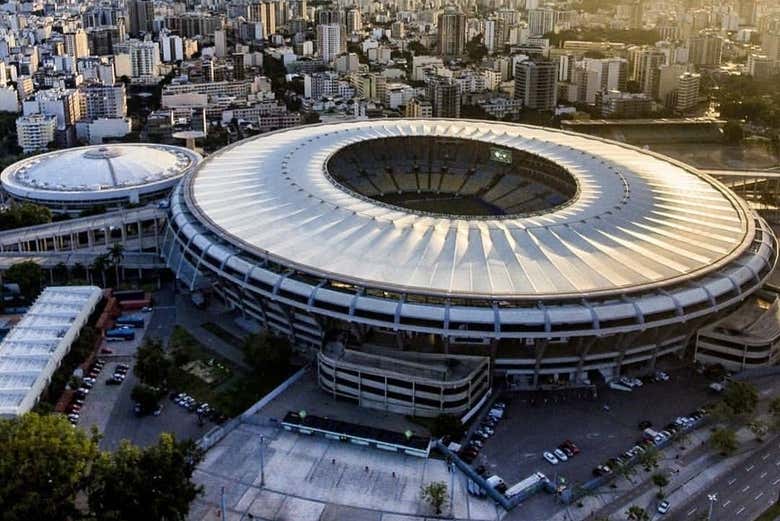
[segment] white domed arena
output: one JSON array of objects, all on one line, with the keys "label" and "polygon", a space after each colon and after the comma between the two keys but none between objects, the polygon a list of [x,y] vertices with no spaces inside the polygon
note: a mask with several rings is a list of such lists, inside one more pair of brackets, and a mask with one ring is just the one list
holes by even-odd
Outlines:
[{"label": "white domed arena", "polygon": [[[719,182],[679,162],[620,143],[551,129],[485,121],[418,119],[388,119],[307,126],[269,133],[237,143],[207,158],[172,193],[170,223],[162,252],[179,279],[193,288],[208,282],[226,301],[246,315],[318,354],[320,383],[327,391],[365,401],[400,404],[404,377],[422,382],[457,382],[450,389],[418,391],[413,406],[459,413],[475,404],[496,374],[528,387],[588,383],[593,377],[652,371],[659,357],[683,353],[696,328],[725,314],[764,283],[777,261],[776,240],[766,222]],[[355,395],[355,377],[358,388],[376,384],[378,396]],[[446,405],[436,392],[456,397]]]},{"label": "white domed arena", "polygon": [[17,162],[5,169],[0,176],[3,190],[11,199],[43,205],[58,213],[75,213],[97,207],[112,209],[141,204],[166,197],[172,187],[185,175],[193,170],[202,158],[198,153],[181,147],[166,145],[140,143],[85,146],[59,150],[34,156]]}]

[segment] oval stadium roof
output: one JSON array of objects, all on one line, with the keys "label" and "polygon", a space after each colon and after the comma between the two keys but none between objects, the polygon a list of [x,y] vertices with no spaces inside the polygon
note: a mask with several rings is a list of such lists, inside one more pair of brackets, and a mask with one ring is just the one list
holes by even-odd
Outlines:
[{"label": "oval stadium roof", "polygon": [[[188,182],[188,206],[221,237],[255,253],[304,272],[391,291],[473,297],[551,299],[626,293],[679,283],[721,268],[749,247],[755,231],[752,215],[742,202],[718,182],[678,162],[630,146],[558,130],[485,121],[400,119],[360,121],[301,127],[258,136],[221,150],[202,163]],[[578,191],[569,204],[535,215],[452,216],[408,210],[363,197],[334,182],[325,167],[331,156],[348,145],[363,141],[402,136],[429,136],[445,139],[458,138],[485,142],[502,150],[516,149],[548,159],[565,169],[577,181]]]}]

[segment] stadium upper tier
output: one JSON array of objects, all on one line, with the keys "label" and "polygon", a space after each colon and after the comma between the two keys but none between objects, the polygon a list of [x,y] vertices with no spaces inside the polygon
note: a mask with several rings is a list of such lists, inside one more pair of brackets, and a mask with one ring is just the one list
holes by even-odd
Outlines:
[{"label": "stadium upper tier", "polygon": [[469,298],[554,300],[616,296],[678,287],[692,293],[683,300],[708,300],[758,278],[774,261],[774,239],[751,210],[720,183],[676,161],[624,145],[576,134],[534,127],[488,122],[425,120],[377,120],[303,127],[269,134],[235,144],[208,158],[186,184],[187,207],[217,235],[251,254],[311,276],[403,293]]},{"label": "stadium upper tier", "polygon": [[192,171],[201,159],[200,155],[187,149],[175,146],[151,144],[114,144],[71,148],[34,156],[15,163],[4,170],[0,176],[3,188],[14,199],[33,202],[47,206],[56,211],[77,211],[96,206],[120,207],[147,201],[165,196],[182,176]]}]

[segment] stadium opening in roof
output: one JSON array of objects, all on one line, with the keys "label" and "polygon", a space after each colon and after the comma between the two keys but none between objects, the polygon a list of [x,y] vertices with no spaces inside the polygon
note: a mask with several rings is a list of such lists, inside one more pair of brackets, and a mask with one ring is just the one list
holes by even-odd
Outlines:
[{"label": "stadium opening in roof", "polygon": [[[651,371],[659,357],[684,351],[697,327],[721,317],[762,285],[777,261],[775,237],[765,222],[722,184],[684,164],[628,145],[552,129],[486,121],[401,119],[359,121],[285,129],[239,142],[209,157],[172,194],[170,223],[162,252],[179,279],[193,288],[211,284],[226,301],[263,324],[318,353],[320,385],[328,391],[385,408],[415,407],[415,413],[467,410],[482,397],[484,372],[470,371],[475,381],[455,391],[460,398],[445,403],[444,393],[426,395],[420,388],[436,389],[434,380],[408,385],[407,362],[394,367],[386,362],[402,351],[449,356],[482,356],[489,360],[492,375],[505,375],[515,384],[536,387],[550,383],[583,383],[627,371]],[[382,364],[372,363],[372,379],[362,379],[351,350],[381,357]],[[340,371],[340,359],[349,360],[350,371]],[[375,373],[378,364],[386,374],[383,383]]]}]

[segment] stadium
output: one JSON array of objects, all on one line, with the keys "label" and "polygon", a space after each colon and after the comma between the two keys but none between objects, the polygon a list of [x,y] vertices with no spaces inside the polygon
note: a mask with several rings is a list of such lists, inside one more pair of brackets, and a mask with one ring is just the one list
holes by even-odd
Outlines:
[{"label": "stadium", "polygon": [[0,176],[4,192],[13,200],[43,205],[58,213],[76,213],[95,208],[116,209],[142,204],[166,197],[171,189],[183,176],[192,171],[202,158],[199,154],[181,147],[152,144],[113,144],[71,148],[38,155],[16,162],[4,170]]},{"label": "stadium", "polygon": [[698,327],[724,316],[763,284],[777,262],[776,240],[768,224],[722,184],[684,164],[628,145],[564,131],[487,121],[399,119],[358,121],[300,127],[262,135],[231,145],[208,158],[174,190],[162,253],[179,280],[193,289],[212,287],[230,305],[317,356],[319,385],[327,392],[357,400],[363,405],[418,414],[466,413],[480,405],[497,374],[518,386],[581,385],[598,379],[652,372],[659,357],[684,353]]}]

